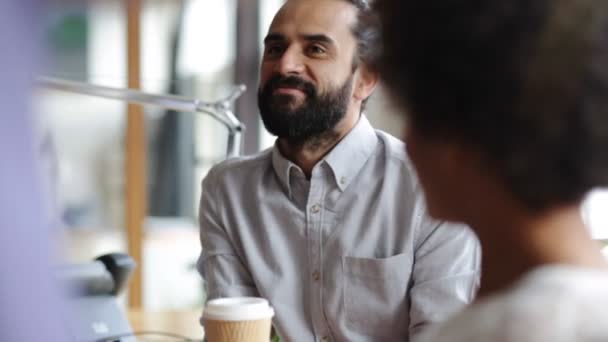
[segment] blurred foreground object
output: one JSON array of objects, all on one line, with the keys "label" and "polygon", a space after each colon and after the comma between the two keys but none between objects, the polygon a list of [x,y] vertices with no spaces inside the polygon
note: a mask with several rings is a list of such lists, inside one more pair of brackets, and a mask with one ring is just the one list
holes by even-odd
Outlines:
[{"label": "blurred foreground object", "polygon": [[50,208],[43,193],[36,152],[37,148],[33,132],[33,119],[29,106],[29,98],[32,75],[36,70],[36,56],[42,55],[37,50],[40,45],[40,18],[42,1],[24,0],[5,0],[0,3],[0,44],[3,48],[0,57],[0,72],[3,76],[0,85],[1,120],[0,131],[0,157],[2,161],[0,168],[0,241],[4,241],[0,253],[0,272],[2,276],[0,283],[0,341],[67,341],[60,318],[62,311],[58,294],[53,287],[50,274],[51,251],[51,217]]}]

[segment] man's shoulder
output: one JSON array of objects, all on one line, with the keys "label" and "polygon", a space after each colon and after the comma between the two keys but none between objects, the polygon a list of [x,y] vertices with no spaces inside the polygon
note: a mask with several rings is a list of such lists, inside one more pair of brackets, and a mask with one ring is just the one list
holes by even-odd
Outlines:
[{"label": "man's shoulder", "polygon": [[388,162],[395,163],[401,167],[406,168],[408,172],[412,171],[412,165],[406,151],[406,147],[405,143],[401,140],[388,133],[381,130],[376,129],[376,134],[379,140],[384,147],[384,153]]},{"label": "man's shoulder", "polygon": [[213,166],[210,170],[205,178],[208,179],[218,180],[223,179],[241,179],[245,177],[250,176],[266,169],[271,164],[272,152],[272,147],[252,155],[235,157],[223,161]]}]

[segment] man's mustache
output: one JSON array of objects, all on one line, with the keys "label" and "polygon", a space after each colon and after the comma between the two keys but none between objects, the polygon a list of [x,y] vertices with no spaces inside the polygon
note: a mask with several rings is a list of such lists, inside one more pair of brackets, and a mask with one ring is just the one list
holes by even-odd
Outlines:
[{"label": "man's mustache", "polygon": [[265,89],[267,94],[272,94],[273,91],[279,88],[291,88],[299,90],[303,92],[309,96],[313,96],[316,94],[316,90],[315,86],[311,83],[300,78],[295,76],[288,76],[286,77],[278,75],[271,78],[266,84]]}]

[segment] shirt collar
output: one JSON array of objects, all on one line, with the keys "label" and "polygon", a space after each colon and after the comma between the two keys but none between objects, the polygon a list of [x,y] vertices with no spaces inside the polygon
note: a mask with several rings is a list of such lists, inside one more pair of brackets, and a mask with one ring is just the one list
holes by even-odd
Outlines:
[{"label": "shirt collar", "polygon": [[275,142],[272,152],[272,163],[274,170],[280,181],[280,182],[286,189],[289,197],[291,197],[290,174],[292,168],[298,166],[293,163],[284,157],[279,150],[278,145],[278,141]]},{"label": "shirt collar", "polygon": [[[361,115],[360,119],[353,129],[327,154],[322,162],[326,162],[332,170],[337,185],[341,191],[344,191],[372,154],[376,147],[378,139],[374,129],[369,122],[365,115]],[[280,181],[286,189],[291,198],[290,174],[293,168],[299,167],[285,158],[280,152],[276,142],[272,152],[272,163],[274,170]]]},{"label": "shirt collar", "polygon": [[336,145],[324,159],[333,171],[336,183],[343,192],[346,189],[372,154],[376,147],[378,139],[375,131],[364,114],[360,119],[353,129]]}]

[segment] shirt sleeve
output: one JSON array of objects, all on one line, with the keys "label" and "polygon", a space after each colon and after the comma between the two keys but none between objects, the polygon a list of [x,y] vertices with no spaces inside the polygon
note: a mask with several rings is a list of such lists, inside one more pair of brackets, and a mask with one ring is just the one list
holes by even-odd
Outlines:
[{"label": "shirt sleeve", "polygon": [[199,272],[204,280],[208,300],[220,297],[251,296],[259,296],[251,275],[231,239],[222,219],[220,197],[217,190],[217,183],[213,169],[204,180],[202,185],[203,189],[201,197],[199,214],[200,234],[202,249],[197,265]]},{"label": "shirt sleeve", "polygon": [[433,220],[424,214],[420,221],[414,256],[414,262],[410,292],[411,305],[410,310],[410,341],[416,342],[420,332],[424,330],[425,326],[431,323],[443,321],[472,301],[479,286],[480,264],[480,249],[478,240],[472,231],[466,226],[458,224],[444,223]]}]

